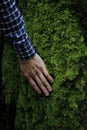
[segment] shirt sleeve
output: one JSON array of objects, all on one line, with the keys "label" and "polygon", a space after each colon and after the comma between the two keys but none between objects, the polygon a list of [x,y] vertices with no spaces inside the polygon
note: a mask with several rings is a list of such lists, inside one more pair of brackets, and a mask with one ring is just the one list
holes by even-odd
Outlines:
[{"label": "shirt sleeve", "polygon": [[2,31],[7,38],[11,41],[14,46],[14,48],[15,48],[19,58],[22,60],[31,58],[32,57],[35,55],[35,51],[28,36],[28,35],[25,30],[25,26],[23,17],[20,12],[16,5],[16,4],[15,0],[1,0],[0,3],[0,31]]}]

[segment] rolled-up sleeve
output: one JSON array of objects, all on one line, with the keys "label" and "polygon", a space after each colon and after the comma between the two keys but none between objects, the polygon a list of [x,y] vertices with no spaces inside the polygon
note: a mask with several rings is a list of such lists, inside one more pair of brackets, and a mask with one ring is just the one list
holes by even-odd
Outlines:
[{"label": "rolled-up sleeve", "polygon": [[27,33],[26,33],[24,21],[23,17],[20,12],[16,4],[15,0],[1,0],[0,3],[0,32],[1,30],[4,34],[11,42],[13,44],[16,51],[18,55],[18,56],[21,60],[28,59],[34,56],[35,55],[35,51],[29,38]]}]

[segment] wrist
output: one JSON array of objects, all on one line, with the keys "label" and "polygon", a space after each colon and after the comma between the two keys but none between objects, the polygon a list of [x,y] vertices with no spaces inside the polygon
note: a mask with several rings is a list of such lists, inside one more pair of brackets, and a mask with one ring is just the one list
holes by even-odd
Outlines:
[{"label": "wrist", "polygon": [[35,57],[37,53],[35,52],[36,53],[32,53],[34,54],[30,56],[25,58],[20,58],[19,56],[19,62],[29,61],[30,60],[35,58],[33,57]]},{"label": "wrist", "polygon": [[17,55],[20,60],[26,60],[30,59],[35,56],[36,53],[34,47],[28,42],[30,41],[27,42],[26,40],[24,43],[20,44],[14,44],[14,47],[16,51]]}]

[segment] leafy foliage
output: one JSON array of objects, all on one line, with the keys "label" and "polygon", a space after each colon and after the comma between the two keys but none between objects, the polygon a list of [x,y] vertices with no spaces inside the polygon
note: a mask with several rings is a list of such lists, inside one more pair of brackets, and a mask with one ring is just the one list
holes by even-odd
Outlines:
[{"label": "leafy foliage", "polygon": [[[55,82],[52,86],[54,91],[50,95],[48,98],[43,95],[37,95],[30,85],[22,79],[20,78],[17,64],[14,52],[12,48],[9,45],[5,46],[4,56],[3,63],[3,76],[6,83],[6,99],[7,103],[14,101],[16,101],[17,108],[16,109],[16,113],[15,124],[16,130],[73,130],[83,130],[85,129],[81,123],[82,118],[80,112],[86,110],[87,106],[86,100],[87,96],[86,97],[87,71],[87,63],[86,59],[87,55],[87,48],[85,44],[83,35],[80,27],[78,18],[74,15],[71,9],[73,2],[69,0],[50,1],[46,0],[40,1],[34,0],[30,0],[24,8],[23,3],[20,4],[20,7],[23,13],[26,24],[26,29],[34,46],[36,50],[44,60],[49,71],[55,78]],[[80,104],[85,101],[85,106]]]}]

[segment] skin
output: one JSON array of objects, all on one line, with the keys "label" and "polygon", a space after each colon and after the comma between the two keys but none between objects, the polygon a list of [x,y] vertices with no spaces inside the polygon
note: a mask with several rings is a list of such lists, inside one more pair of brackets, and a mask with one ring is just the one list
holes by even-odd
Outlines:
[{"label": "skin", "polygon": [[52,92],[52,88],[50,84],[49,85],[49,81],[51,83],[53,83],[53,79],[49,73],[48,72],[46,68],[45,64],[41,58],[38,54],[34,54],[36,55],[32,58],[28,60],[19,60],[20,69],[22,74],[22,76],[23,76],[29,81],[29,85],[30,83],[31,85],[38,94],[41,94],[42,92],[46,95],[44,96],[49,96],[50,92]]}]

